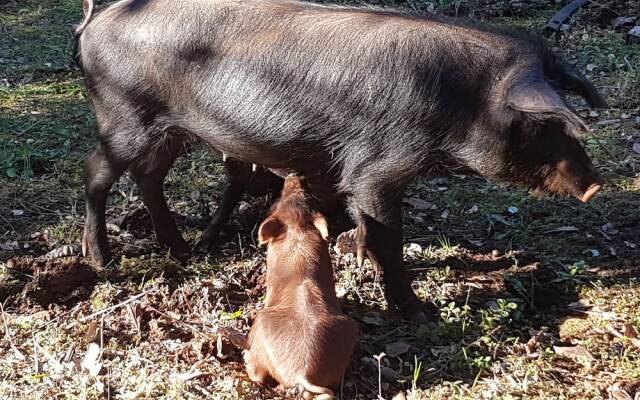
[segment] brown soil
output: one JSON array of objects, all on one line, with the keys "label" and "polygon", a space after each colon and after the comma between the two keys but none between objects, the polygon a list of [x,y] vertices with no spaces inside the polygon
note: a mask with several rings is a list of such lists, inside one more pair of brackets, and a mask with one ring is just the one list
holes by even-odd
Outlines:
[{"label": "brown soil", "polygon": [[33,302],[45,307],[53,303],[67,303],[71,301],[76,301],[84,294],[90,293],[97,279],[97,274],[94,268],[84,260],[79,257],[63,257],[50,260],[26,256],[9,259],[8,265],[13,274],[21,281],[26,281],[22,290],[23,305]]}]

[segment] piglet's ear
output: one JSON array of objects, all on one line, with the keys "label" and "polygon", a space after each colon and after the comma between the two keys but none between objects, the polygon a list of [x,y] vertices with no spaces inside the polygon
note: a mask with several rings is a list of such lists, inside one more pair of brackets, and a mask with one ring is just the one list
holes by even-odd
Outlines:
[{"label": "piglet's ear", "polygon": [[530,114],[532,118],[541,120],[548,119],[558,119],[570,125],[572,129],[581,132],[585,132],[589,130],[580,117],[570,110],[564,101],[554,89],[541,77],[532,76],[518,79],[514,81],[507,93],[507,106],[514,110]]},{"label": "piglet's ear", "polygon": [[315,213],[313,222],[315,227],[316,227],[324,240],[328,240],[329,236],[329,232],[328,225],[327,221],[321,213]]},{"label": "piglet's ear", "polygon": [[260,245],[264,245],[286,233],[286,227],[278,218],[274,216],[270,216],[260,225],[258,233],[258,239]]}]

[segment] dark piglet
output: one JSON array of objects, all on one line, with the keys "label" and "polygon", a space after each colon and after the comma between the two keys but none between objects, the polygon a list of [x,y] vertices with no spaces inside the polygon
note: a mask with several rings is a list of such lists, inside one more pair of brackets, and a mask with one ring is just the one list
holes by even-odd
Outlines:
[{"label": "dark piglet", "polygon": [[387,300],[409,317],[421,321],[427,317],[402,267],[401,197],[408,183],[442,163],[549,194],[572,195],[586,202],[601,189],[603,181],[577,139],[587,128],[562,98],[564,91],[582,96],[593,106],[605,105],[593,86],[535,38],[521,33],[459,24],[376,9],[327,6],[280,0],[189,0],[176,7],[171,0],[124,0],[88,17],[78,31],[79,59],[96,112],[101,142],[88,161],[86,178],[87,218],[82,246],[90,257],[104,264],[109,258],[104,219],[106,197],[113,182],[129,168],[152,215],[158,238],[179,252],[186,247],[163,201],[162,182],[185,138],[197,138],[230,157],[276,169],[291,169],[307,175],[325,175],[335,186],[336,192],[346,197],[359,229],[359,252],[383,270]]},{"label": "dark piglet", "polygon": [[358,329],[356,322],[342,314],[335,292],[333,273],[328,247],[328,229],[326,220],[309,194],[303,179],[297,176],[289,176],[285,181],[281,199],[275,204],[273,211],[261,225],[258,234],[260,243],[267,245],[267,292],[264,309],[259,312],[249,334],[248,349],[243,353],[250,379],[262,385],[274,381],[285,387],[297,387],[308,395],[334,395],[331,389],[338,386],[346,370],[357,341]]}]

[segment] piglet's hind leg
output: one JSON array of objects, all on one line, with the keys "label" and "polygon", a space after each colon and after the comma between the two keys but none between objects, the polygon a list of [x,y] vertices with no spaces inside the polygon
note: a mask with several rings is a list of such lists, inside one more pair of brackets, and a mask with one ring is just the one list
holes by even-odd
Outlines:
[{"label": "piglet's hind leg", "polygon": [[243,352],[243,356],[249,378],[252,382],[256,383],[262,386],[266,386],[269,382],[270,375],[268,371],[265,366],[261,365],[260,360],[255,357],[251,350],[246,350]]}]

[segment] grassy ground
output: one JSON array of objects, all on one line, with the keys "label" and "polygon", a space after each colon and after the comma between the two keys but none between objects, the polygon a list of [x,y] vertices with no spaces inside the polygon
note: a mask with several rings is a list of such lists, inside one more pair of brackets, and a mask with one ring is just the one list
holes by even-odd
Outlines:
[{"label": "grassy ground", "polygon": [[[580,11],[556,46],[599,86],[612,108],[595,114],[576,104],[594,129],[583,141],[610,184],[590,205],[567,199],[540,199],[475,178],[455,177],[416,181],[407,194],[406,221],[406,264],[413,274],[416,293],[439,308],[441,319],[428,325],[415,326],[388,314],[376,273],[369,265],[358,270],[351,255],[334,255],[338,289],[346,311],[360,322],[361,339],[341,391],[342,398],[485,399],[631,399],[640,397],[640,279],[640,45],[625,44],[624,31],[606,26],[616,15],[638,15],[638,1],[612,1]],[[80,74],[71,64],[72,25],[81,20],[81,0],[25,0],[0,3],[0,261],[0,334],[0,399],[56,398],[278,398],[284,395],[244,383],[240,353],[217,335],[221,326],[246,331],[263,298],[264,252],[255,246],[255,225],[271,200],[267,197],[247,198],[225,235],[226,244],[215,254],[196,253],[185,265],[175,261],[156,245],[135,187],[126,176],[114,187],[108,214],[118,267],[96,273],[79,259],[70,256],[57,263],[29,262],[29,256],[40,256],[65,244],[77,248],[83,222],[82,159],[94,144],[94,121]],[[193,241],[199,236],[201,223],[218,202],[223,175],[219,158],[198,147],[180,160],[166,181],[172,209],[181,216],[184,236]],[[415,1],[398,4],[416,11],[431,9],[539,30],[558,7],[537,2]],[[47,280],[52,273],[60,280]]]}]

